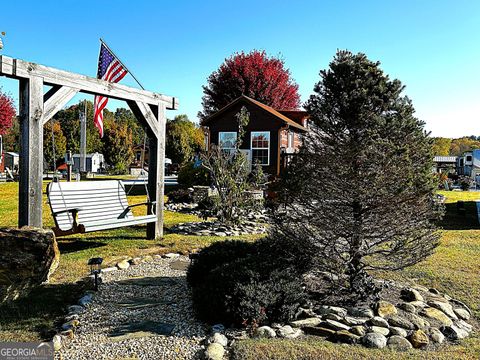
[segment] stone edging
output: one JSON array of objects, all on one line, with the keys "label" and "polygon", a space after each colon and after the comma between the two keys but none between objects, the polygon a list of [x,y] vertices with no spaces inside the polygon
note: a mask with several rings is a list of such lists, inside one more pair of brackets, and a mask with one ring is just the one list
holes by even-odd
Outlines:
[{"label": "stone edging", "polygon": [[226,225],[216,221],[214,222],[204,221],[206,222],[202,222],[180,223],[169,229],[172,233],[177,233],[181,235],[208,236],[219,236],[223,237],[256,234],[263,234],[267,232],[267,224],[250,221],[246,221],[239,225]]}]

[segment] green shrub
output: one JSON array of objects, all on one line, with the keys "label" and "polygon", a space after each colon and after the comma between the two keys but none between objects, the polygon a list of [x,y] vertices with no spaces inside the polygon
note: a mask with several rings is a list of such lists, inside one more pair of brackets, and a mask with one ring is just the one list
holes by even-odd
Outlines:
[{"label": "green shrub", "polygon": [[193,201],[191,192],[187,189],[178,189],[168,193],[168,202],[171,203],[189,203]]},{"label": "green shrub", "polygon": [[293,261],[289,262],[284,256],[275,253],[276,247],[271,239],[265,239],[254,243],[249,243],[238,241],[219,242],[201,251],[189,269],[187,279],[192,288],[192,295],[197,316],[202,320],[211,323],[220,322],[227,325],[243,326],[267,324],[273,322],[285,322],[291,320],[299,306],[304,302],[305,298],[299,269]]},{"label": "green shrub", "polygon": [[188,162],[181,167],[179,172],[177,181],[181,185],[185,187],[191,187],[195,185],[199,185],[206,186],[210,185],[210,179],[208,171],[204,168],[200,166],[196,168],[193,166],[193,162]]},{"label": "green shrub", "polygon": [[187,275],[187,281],[192,286],[196,286],[204,280],[212,270],[225,264],[255,253],[256,249],[255,243],[235,240],[228,240],[226,241],[214,243],[208,247],[203,249],[193,261],[188,270]]}]

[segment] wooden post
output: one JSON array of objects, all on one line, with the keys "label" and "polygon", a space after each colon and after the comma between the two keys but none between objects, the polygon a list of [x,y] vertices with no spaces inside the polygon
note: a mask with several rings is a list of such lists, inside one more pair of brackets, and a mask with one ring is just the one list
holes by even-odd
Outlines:
[{"label": "wooden post", "polygon": [[32,77],[20,79],[19,97],[20,113],[20,158],[19,207],[19,212],[18,223],[19,227],[26,226],[42,227],[42,185],[43,163],[43,82],[42,77],[30,76]]},{"label": "wooden post", "polygon": [[[149,154],[148,189],[150,197],[156,201],[156,208],[157,222],[147,224],[147,239],[154,239],[159,237],[163,237],[163,220],[164,198],[164,176],[165,142],[165,134],[166,122],[165,105],[160,103],[158,107],[158,114],[155,114],[158,120],[158,132],[157,137],[149,131]],[[147,210],[149,214],[153,213],[151,208]]]}]

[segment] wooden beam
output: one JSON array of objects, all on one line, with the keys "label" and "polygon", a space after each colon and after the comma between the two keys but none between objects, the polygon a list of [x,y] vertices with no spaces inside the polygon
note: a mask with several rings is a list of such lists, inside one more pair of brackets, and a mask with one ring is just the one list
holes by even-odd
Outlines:
[{"label": "wooden beam", "polygon": [[131,101],[127,101],[128,105],[139,122],[146,128],[151,131],[154,136],[158,138],[158,131],[159,123],[157,118],[155,114],[151,108],[146,104],[139,102]]},{"label": "wooden beam", "polygon": [[[163,216],[164,204],[164,176],[165,142],[165,136],[166,118],[165,107],[163,104],[159,104],[157,114],[154,114],[158,120],[158,136],[149,137],[149,160],[148,183],[148,191],[151,198],[156,200],[156,208],[157,222],[153,223],[147,224],[147,239],[163,238],[163,224],[164,220]],[[147,213],[152,214],[153,209],[149,208]]]},{"label": "wooden beam", "polygon": [[79,89],[80,92],[104,96],[121,100],[132,100],[154,105],[161,103],[168,109],[173,110],[178,109],[179,102],[176,98],[147,91],[119,84],[112,83],[91,77],[57,69],[4,56],[0,56],[0,75],[20,79],[24,79],[33,76],[42,77],[45,85],[57,86],[66,86]]},{"label": "wooden beam", "polygon": [[20,107],[20,163],[19,202],[19,214],[18,221],[19,227],[26,226],[42,227],[42,184],[43,162],[43,81],[41,77],[32,76],[31,78],[20,79],[20,99],[19,103]]},{"label": "wooden beam", "polygon": [[45,94],[44,99],[44,112],[43,125],[47,122],[73,98],[79,91],[79,89],[77,89],[65,86],[56,86],[51,89]]}]

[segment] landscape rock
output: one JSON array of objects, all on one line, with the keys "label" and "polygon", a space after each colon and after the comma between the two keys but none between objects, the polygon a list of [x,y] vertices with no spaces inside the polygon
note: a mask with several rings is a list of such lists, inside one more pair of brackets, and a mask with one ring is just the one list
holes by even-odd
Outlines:
[{"label": "landscape rock", "polygon": [[129,261],[131,265],[137,265],[141,263],[142,261],[143,260],[139,257],[135,257],[137,258],[133,258]]},{"label": "landscape rock", "polygon": [[386,337],[378,333],[367,333],[362,339],[362,343],[365,347],[372,348],[378,348],[380,349],[385,347],[387,343],[387,341]]},{"label": "landscape rock", "polygon": [[454,299],[453,298],[450,302],[454,304],[456,306],[461,307],[467,311],[470,315],[471,316],[473,315],[472,312],[468,306],[461,301]]},{"label": "landscape rock", "polygon": [[244,340],[249,338],[249,337],[246,330],[242,330],[230,329],[226,331],[225,332],[226,337],[233,340]]},{"label": "landscape rock", "polygon": [[301,330],[297,329],[293,329],[290,325],[286,325],[277,329],[276,332],[279,337],[286,338],[295,338],[301,335]]},{"label": "landscape rock", "polygon": [[107,273],[115,271],[116,271],[119,269],[115,266],[113,267],[102,268],[102,273]]},{"label": "landscape rock", "polygon": [[55,335],[52,340],[54,349],[55,351],[59,351],[62,347],[62,339],[61,335]]},{"label": "landscape rock", "polygon": [[355,317],[363,318],[367,318],[369,319],[374,317],[375,316],[373,310],[367,307],[352,307],[348,309],[348,313],[351,315]]},{"label": "landscape rock", "polygon": [[303,319],[312,317],[316,317],[316,314],[312,309],[308,308],[304,308],[300,307],[297,312],[295,316],[295,319]]},{"label": "landscape rock", "polygon": [[332,313],[341,317],[345,317],[347,315],[347,311],[345,308],[332,306],[326,306],[325,305],[318,307],[315,311],[317,314],[322,315],[332,314]]},{"label": "landscape rock", "polygon": [[431,339],[434,343],[436,343],[440,344],[444,342],[445,337],[439,329],[435,328],[430,328],[428,332]]},{"label": "landscape rock", "polygon": [[223,346],[217,343],[212,343],[210,344],[209,344],[205,352],[205,359],[210,360],[223,360],[224,354],[225,354],[225,350]]},{"label": "landscape rock", "polygon": [[328,319],[323,322],[320,324],[324,327],[330,328],[336,331],[347,330],[347,332],[350,328],[349,326],[334,320],[333,320]]},{"label": "landscape rock", "polygon": [[358,317],[346,316],[343,320],[343,322],[350,326],[361,325],[365,324],[369,319],[370,318],[362,317]]},{"label": "landscape rock", "polygon": [[412,301],[407,304],[409,304],[415,307],[417,310],[422,309],[428,306],[427,305],[424,301]]},{"label": "landscape rock", "polygon": [[431,319],[436,320],[443,324],[444,325],[448,326],[453,324],[452,320],[444,313],[436,308],[429,307],[424,309],[420,312],[420,315],[424,316]]},{"label": "landscape rock", "polygon": [[181,255],[177,253],[167,253],[163,255],[164,258],[173,259],[177,258]]},{"label": "landscape rock", "polygon": [[410,303],[401,303],[396,306],[406,312],[411,313],[415,313],[416,311],[416,307]]},{"label": "landscape rock", "polygon": [[413,288],[406,288],[401,290],[401,297],[405,300],[410,302],[411,301],[422,301],[423,303],[424,299],[423,296],[417,290]]},{"label": "landscape rock", "polygon": [[366,330],[365,327],[361,326],[353,326],[352,328],[351,326],[350,332],[358,336],[362,337],[366,334]]},{"label": "landscape rock", "polygon": [[389,325],[387,321],[383,318],[379,316],[376,316],[369,321],[371,325],[382,327],[389,328]]},{"label": "landscape rock", "polygon": [[217,343],[225,347],[228,345],[228,340],[226,336],[220,333],[217,332],[211,337],[210,342],[213,343]]},{"label": "landscape rock", "polygon": [[65,323],[61,326],[62,330],[72,330],[76,328],[80,323],[78,320],[72,320],[70,321]]},{"label": "landscape rock", "polygon": [[385,317],[392,315],[396,315],[398,312],[395,306],[392,304],[386,301],[380,300],[376,305],[376,311],[378,316]]},{"label": "landscape rock", "polygon": [[85,309],[83,306],[77,305],[72,305],[67,308],[67,310],[69,315],[81,314],[82,313],[86,310]]},{"label": "landscape rock", "polygon": [[360,338],[360,336],[358,336],[346,330],[336,331],[335,333],[332,337],[333,340],[337,342],[349,344],[355,344],[359,342]]},{"label": "landscape rock", "polygon": [[455,308],[453,309],[454,313],[458,316],[458,318],[465,320],[469,320],[470,318],[470,314],[466,309],[462,308]]},{"label": "landscape rock", "polygon": [[81,306],[85,307],[89,305],[92,301],[93,300],[93,296],[90,294],[86,294],[81,298],[79,299],[78,304]]},{"label": "landscape rock", "polygon": [[34,288],[43,283],[48,281],[51,274],[55,271],[59,264],[60,254],[56,240],[52,231],[29,227],[24,227],[20,229],[12,228],[0,228],[0,275],[0,302],[14,300],[21,296],[25,296]]},{"label": "landscape rock", "polygon": [[272,338],[276,337],[276,332],[271,327],[267,326],[261,326],[255,330],[255,336],[261,338]]},{"label": "landscape rock", "polygon": [[461,328],[465,330],[470,333],[473,329],[473,326],[469,324],[462,320],[459,320],[455,322],[455,326],[456,325]]},{"label": "landscape rock", "polygon": [[457,340],[461,339],[466,338],[469,334],[466,330],[454,324],[451,325],[441,326],[440,330],[445,336],[451,340]]},{"label": "landscape rock", "polygon": [[[279,337],[285,337],[288,335],[293,334],[295,330],[289,325],[285,325],[278,328],[277,328],[276,332]],[[274,327],[273,324],[272,327]]]},{"label": "landscape rock", "polygon": [[295,328],[312,327],[314,327],[320,324],[323,321],[318,317],[311,317],[313,318],[309,318],[298,320],[297,320],[290,322],[290,325]]},{"label": "landscape rock", "polygon": [[121,270],[124,270],[129,268],[130,266],[130,262],[129,264],[128,260],[123,260],[119,262],[116,265],[117,268]]},{"label": "landscape rock", "polygon": [[416,329],[422,329],[426,328],[430,326],[430,324],[428,321],[413,313],[407,313],[404,315],[406,319],[412,323]]},{"label": "landscape rock", "polygon": [[409,336],[407,330],[399,327],[390,327],[390,333],[392,336],[395,335],[405,337]]},{"label": "landscape rock", "polygon": [[387,341],[387,347],[393,350],[398,351],[407,351],[413,348],[412,344],[408,340],[401,336],[396,335],[390,336]]},{"label": "landscape rock", "polygon": [[391,331],[387,328],[378,326],[371,326],[370,328],[371,332],[382,334],[382,335],[387,336],[390,332]]},{"label": "landscape rock", "polygon": [[414,348],[421,348],[427,346],[429,343],[429,339],[426,333],[422,330],[416,330],[410,335],[409,339]]},{"label": "landscape rock", "polygon": [[307,326],[307,327],[302,328],[305,334],[323,337],[327,337],[332,336],[335,332],[336,331],[328,328],[320,327]]},{"label": "landscape rock", "polygon": [[408,320],[396,315],[394,315],[389,317],[388,316],[387,322],[392,326],[399,327],[407,329],[413,329],[415,328],[413,324]]},{"label": "landscape rock", "polygon": [[343,319],[342,317],[338,315],[333,313],[330,313],[326,315],[325,318],[326,319],[337,321],[342,321]]},{"label": "landscape rock", "polygon": [[67,322],[72,320],[76,320],[80,317],[79,316],[78,314],[70,314],[72,315],[67,315],[65,318],[65,322]]},{"label": "landscape rock", "polygon": [[444,313],[451,318],[455,320],[459,319],[458,318],[456,314],[454,313],[452,305],[446,302],[436,301],[429,301],[427,304],[432,307],[442,311]]}]

